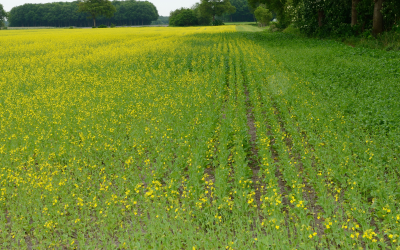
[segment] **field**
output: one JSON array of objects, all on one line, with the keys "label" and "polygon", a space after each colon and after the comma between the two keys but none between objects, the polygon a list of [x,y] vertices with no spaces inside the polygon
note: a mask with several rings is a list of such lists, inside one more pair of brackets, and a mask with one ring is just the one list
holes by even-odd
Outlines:
[{"label": "field", "polygon": [[0,244],[3,249],[326,249],[400,249],[400,175],[399,171],[400,137],[400,53],[353,48],[333,41],[299,38],[289,34],[260,32],[238,32],[233,25],[216,27],[167,28],[73,29],[6,31],[0,33],[0,69]]}]

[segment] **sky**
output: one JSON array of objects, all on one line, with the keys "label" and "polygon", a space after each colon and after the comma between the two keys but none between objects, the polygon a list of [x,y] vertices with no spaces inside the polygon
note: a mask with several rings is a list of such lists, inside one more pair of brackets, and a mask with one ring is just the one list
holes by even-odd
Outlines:
[{"label": "sky", "polygon": [[[160,16],[169,16],[169,12],[182,7],[186,7],[188,8],[190,7],[197,2],[200,2],[200,0],[148,0],[148,1],[153,3],[156,7],[158,11]],[[74,0],[0,0],[0,4],[2,4],[4,8],[5,11],[9,12],[13,7],[25,4],[26,3],[40,3],[63,2],[71,2]]]}]

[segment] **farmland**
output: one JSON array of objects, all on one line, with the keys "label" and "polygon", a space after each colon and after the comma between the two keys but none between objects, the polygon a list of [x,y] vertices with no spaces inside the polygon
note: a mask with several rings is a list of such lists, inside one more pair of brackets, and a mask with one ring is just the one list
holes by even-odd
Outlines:
[{"label": "farmland", "polygon": [[30,30],[1,32],[0,76],[0,245],[6,249],[27,248],[104,249],[346,249],[400,249],[400,179],[399,164],[400,146],[399,53],[354,48],[331,41],[297,38],[288,34],[259,32],[237,32],[235,26],[214,27],[65,30]]}]

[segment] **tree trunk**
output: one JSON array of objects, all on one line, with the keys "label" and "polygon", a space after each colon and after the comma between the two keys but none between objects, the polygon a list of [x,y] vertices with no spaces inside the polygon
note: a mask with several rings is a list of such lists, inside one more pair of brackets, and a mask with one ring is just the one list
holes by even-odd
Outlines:
[{"label": "tree trunk", "polygon": [[360,0],[352,0],[352,13],[351,22],[351,26],[353,26],[357,24],[357,15],[358,17],[357,7]]},{"label": "tree trunk", "polygon": [[381,11],[384,0],[374,0],[374,6],[373,23],[372,34],[375,36],[383,32],[383,16]]},{"label": "tree trunk", "polygon": [[97,19],[93,18],[94,27],[96,27],[96,20]]},{"label": "tree trunk", "polygon": [[324,12],[323,10],[319,10],[318,13],[318,21],[319,27],[322,27],[323,25]]}]

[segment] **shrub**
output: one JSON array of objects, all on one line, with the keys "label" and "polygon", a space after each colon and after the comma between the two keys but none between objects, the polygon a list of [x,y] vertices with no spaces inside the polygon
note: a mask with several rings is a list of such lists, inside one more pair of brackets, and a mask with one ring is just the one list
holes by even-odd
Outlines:
[{"label": "shrub", "polygon": [[284,28],[283,33],[298,35],[300,35],[301,34],[299,29],[297,28],[292,24],[290,25],[285,29]]},{"label": "shrub", "polygon": [[103,24],[101,25],[99,25],[98,28],[107,28],[109,27]]},{"label": "shrub", "polygon": [[117,27],[116,26],[115,24],[111,23],[110,27],[113,28]]},{"label": "shrub", "polygon": [[218,19],[215,19],[212,24],[213,26],[217,26],[224,25],[223,21]]}]

